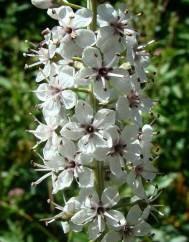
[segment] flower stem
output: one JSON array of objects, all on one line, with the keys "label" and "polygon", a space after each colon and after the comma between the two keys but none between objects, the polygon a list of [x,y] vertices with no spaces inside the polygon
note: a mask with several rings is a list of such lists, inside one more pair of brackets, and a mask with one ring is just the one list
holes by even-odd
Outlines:
[{"label": "flower stem", "polygon": [[[99,161],[95,160],[94,163],[95,169],[94,167],[95,177],[96,190],[99,196],[100,199],[102,194],[102,193],[104,189],[104,163],[103,161]],[[97,0],[88,0],[87,3],[87,7],[92,10],[93,16],[92,21],[90,25],[90,29],[94,31],[96,30],[97,22],[97,7],[98,3]],[[97,101],[91,89],[91,103],[95,112],[97,111]],[[92,90],[92,87],[91,88]]]},{"label": "flower stem", "polygon": [[68,6],[74,9],[78,9],[83,8],[81,6],[67,2],[63,0],[57,0],[58,3],[65,6]]}]

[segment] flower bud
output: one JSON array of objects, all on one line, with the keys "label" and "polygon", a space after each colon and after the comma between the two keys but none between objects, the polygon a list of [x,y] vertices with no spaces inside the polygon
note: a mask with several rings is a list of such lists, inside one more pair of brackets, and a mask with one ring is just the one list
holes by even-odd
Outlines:
[{"label": "flower bud", "polygon": [[31,0],[32,4],[36,7],[38,8],[45,9],[52,8],[57,6],[56,1],[52,0]]}]

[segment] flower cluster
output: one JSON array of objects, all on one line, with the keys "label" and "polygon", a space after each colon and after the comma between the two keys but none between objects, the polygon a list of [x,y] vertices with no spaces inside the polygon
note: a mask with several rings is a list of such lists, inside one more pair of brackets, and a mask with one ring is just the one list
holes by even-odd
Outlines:
[{"label": "flower cluster", "polygon": [[[52,179],[52,193],[62,192],[64,194],[72,187],[79,186],[78,196],[65,201],[65,206],[55,205],[61,212],[47,222],[51,222],[57,219],[61,219],[64,232],[74,231],[78,232],[87,227],[90,240],[107,241],[135,241],[137,237],[151,236],[151,227],[147,221],[150,214],[157,210],[152,203],[158,195],[150,196],[146,191],[146,185],[154,179],[159,172],[153,163],[156,157],[152,152],[154,131],[152,125],[144,123],[143,113],[149,113],[154,103],[144,92],[143,87],[148,85],[148,74],[146,68],[149,61],[149,54],[145,49],[146,45],[139,45],[138,40],[140,35],[132,26],[133,17],[124,6],[117,10],[108,3],[97,5],[97,1],[93,1],[93,6],[96,2],[97,11],[86,8],[79,8],[74,12],[67,1],[65,6],[48,9],[47,14],[57,21],[58,25],[50,29],[46,29],[42,32],[44,40],[37,45],[33,45],[25,55],[34,57],[36,61],[25,68],[39,66],[36,78],[39,87],[34,91],[40,102],[39,107],[43,112],[44,121],[39,123],[36,130],[29,130],[39,139],[37,144],[44,143],[43,151],[42,164],[34,163],[36,170],[44,172],[43,176],[32,184],[36,185],[48,177]],[[127,202],[122,191],[125,187],[130,188],[131,197]]]}]

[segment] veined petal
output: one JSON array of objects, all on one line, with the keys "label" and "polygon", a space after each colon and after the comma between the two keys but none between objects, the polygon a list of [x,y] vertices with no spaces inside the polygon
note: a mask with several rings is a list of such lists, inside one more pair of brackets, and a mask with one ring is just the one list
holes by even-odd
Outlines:
[{"label": "veined petal", "polygon": [[129,143],[133,142],[137,140],[137,134],[138,136],[139,128],[137,126],[133,125],[129,125],[125,126],[121,134],[121,140],[127,144],[128,143]]},{"label": "veined petal", "polygon": [[85,208],[87,209],[82,209],[74,215],[71,219],[71,221],[75,224],[79,225],[83,225],[91,221],[96,215],[96,211],[92,210],[93,209],[89,209]]},{"label": "veined petal", "polygon": [[90,10],[86,8],[82,8],[82,9],[77,10],[75,14],[75,16],[72,22],[72,25],[74,29],[82,28],[86,27],[91,23],[92,19],[92,14],[91,10]]},{"label": "veined petal", "polygon": [[141,236],[150,235],[151,229],[152,229],[150,225],[151,224],[146,223],[148,222],[143,221],[141,222],[135,226],[134,227],[134,232],[136,236]]},{"label": "veined petal", "polygon": [[66,67],[61,68],[60,72],[58,76],[59,80],[59,83],[63,89],[70,88],[68,87],[73,87],[74,83],[74,78],[75,70],[74,68],[70,66],[66,66]]},{"label": "veined petal", "polygon": [[70,59],[75,56],[79,56],[80,57],[82,53],[82,48],[77,45],[76,39],[70,39],[66,41],[61,45],[60,52],[61,56],[66,59]]},{"label": "veined petal", "polygon": [[104,206],[110,208],[114,206],[119,202],[120,198],[118,190],[113,187],[109,187],[107,188],[103,191],[101,199]]},{"label": "veined petal", "polygon": [[97,128],[102,129],[106,129],[108,128],[115,123],[115,111],[108,109],[102,109],[98,111],[95,116],[94,119],[93,125]]},{"label": "veined petal", "polygon": [[92,170],[88,168],[84,167],[82,172],[77,173],[79,174],[79,183],[80,187],[88,188],[89,187],[93,187],[94,185],[94,174]]},{"label": "veined petal", "polygon": [[95,44],[96,40],[96,37],[93,31],[84,29],[80,29],[76,31],[77,36],[76,38],[76,42],[79,47],[83,49],[89,46],[93,46],[91,45]]},{"label": "veined petal", "polygon": [[64,92],[63,90],[61,94],[62,98],[62,101],[64,105],[65,109],[69,109],[73,108],[76,104],[77,100],[77,96],[76,93],[72,92],[74,91],[68,90],[64,90]]},{"label": "veined petal", "polygon": [[91,222],[88,228],[89,239],[92,240],[96,240],[102,233],[105,229],[105,223],[102,217],[100,216],[102,215],[99,215],[99,219],[96,218],[93,222]]},{"label": "veined petal", "polygon": [[104,24],[100,24],[100,28],[101,27],[106,23],[106,25],[108,25],[112,22],[118,21],[117,20],[117,12],[113,7],[111,4],[108,3],[102,4],[99,5],[97,10],[98,14],[98,20],[106,22]]},{"label": "veined petal", "polygon": [[102,242],[108,242],[112,241],[113,242],[117,242],[121,241],[122,237],[120,233],[115,231],[109,231],[104,237],[102,240]]},{"label": "veined petal", "polygon": [[95,81],[93,85],[93,91],[96,98],[102,103],[107,103],[110,98],[111,94],[110,90],[107,86],[106,89],[104,87],[102,81],[98,80],[100,81]]},{"label": "veined petal", "polygon": [[145,199],[147,197],[143,186],[142,180],[140,176],[136,176],[135,172],[134,171],[130,171],[130,173],[128,174],[126,179],[127,183],[131,188],[136,195],[141,198]]},{"label": "veined petal", "polygon": [[83,135],[84,131],[84,129],[79,127],[80,126],[76,123],[74,122],[70,122],[66,124],[65,124],[61,131],[60,132],[63,137],[73,140],[77,140],[78,139]]},{"label": "veined petal", "polygon": [[110,210],[106,212],[105,213],[104,215],[106,216],[107,224],[112,227],[117,228],[115,227],[120,227],[121,224],[125,224],[125,218],[123,214],[119,211],[115,210]]},{"label": "veined petal", "polygon": [[139,221],[139,220],[142,215],[142,211],[138,205],[135,205],[131,207],[126,217],[126,221],[127,221],[129,225],[134,225],[140,222]]},{"label": "veined petal", "polygon": [[126,97],[122,96],[120,97],[119,98],[116,104],[116,109],[118,114],[118,118],[121,119],[130,119],[132,116],[131,110],[130,110],[128,101]]},{"label": "veined petal", "polygon": [[75,15],[74,14],[74,13],[71,7],[67,6],[65,6],[61,8],[60,9],[58,12],[58,16],[59,24],[64,27],[65,27],[69,26],[71,21],[70,17]]},{"label": "veined petal", "polygon": [[120,43],[120,35],[118,34],[114,34],[114,31],[112,27],[110,26],[106,26],[101,28],[97,36],[97,40],[96,45],[104,52],[102,53],[111,52],[112,55],[116,53],[118,53],[124,50],[125,48],[125,47],[122,42],[122,40]]},{"label": "veined petal", "polygon": [[58,150],[61,155],[61,156],[65,157],[69,159],[74,159],[75,153],[76,155],[77,150],[76,146],[73,141],[68,140],[70,139],[64,138],[63,140],[63,144],[59,146],[59,149]]},{"label": "veined petal", "polygon": [[93,68],[98,68],[102,66],[102,59],[100,51],[96,48],[92,47],[88,47],[84,50],[82,58],[85,65],[88,66],[92,67]]},{"label": "veined petal", "polygon": [[81,100],[79,100],[75,109],[75,112],[76,118],[80,124],[91,124],[91,123],[93,116],[93,110],[91,106],[86,102]]},{"label": "veined petal", "polygon": [[40,84],[35,92],[38,99],[42,101],[46,101],[47,97],[48,99],[48,95],[49,85],[47,83],[43,83],[41,84]]},{"label": "veined petal", "polygon": [[90,134],[86,134],[88,135],[85,135],[79,140],[78,145],[79,149],[83,152],[89,154],[94,152],[96,148],[96,143],[94,137],[90,137]]},{"label": "veined petal", "polygon": [[118,155],[111,157],[111,156],[108,158],[110,169],[113,175],[115,175],[117,177],[122,177],[120,176],[124,173],[123,172],[121,167],[122,159],[119,155]]},{"label": "veined petal", "polygon": [[61,172],[58,176],[56,182],[58,191],[59,190],[61,190],[65,188],[70,187],[71,184],[73,180],[73,172],[69,170],[65,170]]}]

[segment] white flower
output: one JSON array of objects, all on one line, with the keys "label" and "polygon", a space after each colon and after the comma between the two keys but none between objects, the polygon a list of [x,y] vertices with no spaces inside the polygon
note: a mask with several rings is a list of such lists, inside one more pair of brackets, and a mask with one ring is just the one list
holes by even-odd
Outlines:
[{"label": "white flower", "polygon": [[120,96],[116,104],[116,111],[117,109],[119,119],[123,119],[130,120],[137,124],[140,128],[142,125],[142,112],[149,112],[153,104],[153,101],[149,98],[144,96],[144,95],[138,83],[132,78],[131,79],[127,81],[127,89],[125,89],[125,91],[126,95],[122,96]]},{"label": "white flower", "polygon": [[56,129],[58,128],[59,124],[59,120],[57,117],[53,116],[50,116],[46,113],[48,112],[43,112],[45,123],[46,121],[46,124],[39,122],[41,121],[36,120],[39,124],[36,129],[37,130],[29,130],[29,132],[33,133],[39,140],[40,141],[36,144],[39,144],[47,141],[47,146],[49,142],[50,143],[53,145],[57,145],[60,143],[60,139],[57,134]]},{"label": "white flower", "polygon": [[69,122],[62,128],[61,133],[62,137],[67,137],[72,140],[79,140],[78,142],[78,146],[81,151],[85,153],[93,153],[97,147],[111,147],[112,143],[112,141],[111,137],[106,130],[107,129],[113,125],[114,125],[115,121],[115,113],[113,110],[105,109],[100,109],[94,116],[93,111],[93,110],[90,105],[85,102],[80,100],[77,105],[75,109],[75,117],[77,122]]},{"label": "white flower", "polygon": [[130,48],[128,48],[127,55],[127,59],[134,68],[137,75],[139,81],[142,82],[146,82],[147,80],[147,76],[145,70],[145,69],[148,65],[149,61],[149,54],[144,48],[148,45],[154,42],[155,41],[151,41],[149,42],[145,45],[138,45],[137,41],[134,43],[132,43],[132,47]]},{"label": "white flower", "polygon": [[126,179],[128,184],[132,189],[135,194],[141,198],[145,198],[147,197],[145,192],[142,180],[143,179],[147,181],[152,181],[155,177],[158,172],[157,168],[155,168],[151,161],[143,159],[145,158],[143,156],[142,159],[134,163],[131,170],[128,174]]},{"label": "white flower", "polygon": [[107,4],[102,4],[98,6],[98,21],[101,28],[100,29],[97,38],[97,46],[102,49],[100,50],[109,51],[107,50],[114,52],[122,52],[126,47],[126,43],[127,37],[134,36],[136,36],[136,32],[130,27],[129,28],[130,17],[128,13],[126,12],[122,12],[120,9],[116,11],[110,4],[106,3]]},{"label": "white flower", "polygon": [[145,124],[142,128],[140,133],[139,131],[139,137],[140,145],[142,149],[142,152],[144,156],[149,156],[150,158],[151,154],[151,150],[153,146],[152,143],[153,133],[153,129],[151,125]]},{"label": "white flower", "polygon": [[61,108],[70,109],[74,107],[76,103],[77,99],[77,97],[75,93],[71,90],[70,90],[74,85],[75,81],[74,80],[74,75],[75,71],[73,67],[67,66],[68,67],[63,67],[59,73],[54,75],[49,78],[50,79],[48,83],[44,83],[40,84],[38,88],[35,92],[38,98],[43,102],[40,106],[47,111],[53,115],[55,115],[59,113],[61,109]]},{"label": "white flower", "polygon": [[96,40],[95,35],[91,30],[83,29],[84,28],[85,28],[91,23],[92,19],[92,14],[90,10],[85,8],[80,9],[78,10],[74,13],[72,9],[68,6],[65,6],[55,10],[55,18],[57,18],[61,27],[62,27],[62,36],[61,45],[60,49],[61,49],[60,53],[64,58],[69,59],[73,57],[74,56],[81,56],[83,49],[94,44]]},{"label": "white flower", "polygon": [[39,44],[39,45],[29,49],[29,53],[24,53],[24,56],[34,57],[38,60],[37,61],[29,65],[27,63],[25,66],[26,69],[31,68],[35,66],[45,66],[41,69],[40,69],[38,73],[36,78],[36,82],[39,82],[49,77],[50,74],[53,69],[55,68],[54,65],[53,59],[56,53],[56,46],[51,39],[51,33],[49,29],[46,29],[47,33],[45,36],[45,40]]},{"label": "white flower", "polygon": [[110,128],[108,131],[112,137],[113,143],[112,147],[104,149],[102,148],[97,149],[95,153],[95,157],[99,160],[106,161],[109,163],[111,172],[116,176],[120,177],[123,172],[121,168],[125,166],[125,162],[134,162],[138,159],[139,159],[141,153],[141,149],[137,140],[138,131],[137,126],[134,126],[128,125],[121,131],[116,128]]},{"label": "white flower", "polygon": [[92,47],[88,47],[84,50],[83,54],[82,59],[85,65],[85,67],[84,68],[80,70],[76,77],[76,78],[80,80],[85,79],[94,81],[93,82],[93,90],[94,94],[99,101],[103,102],[107,102],[109,99],[111,95],[111,86],[119,90],[122,90],[126,88],[126,81],[129,77],[128,73],[125,69],[117,67],[119,59],[118,56],[114,55],[109,55],[109,53],[102,53],[99,49]]},{"label": "white flower", "polygon": [[65,145],[59,147],[59,157],[56,157],[56,159],[61,160],[62,158],[62,168],[60,172],[57,175],[54,180],[53,189],[53,193],[55,193],[60,190],[61,190],[70,186],[74,178],[81,188],[82,187],[93,187],[94,183],[94,174],[92,170],[86,166],[91,163],[92,159],[92,157],[88,155],[78,152],[76,147],[74,143],[71,141],[68,142],[63,144]]},{"label": "white flower", "polygon": [[55,7],[55,3],[54,2],[56,1],[52,0],[31,0],[32,3],[35,7],[43,9],[47,9],[50,8]]},{"label": "white flower", "polygon": [[122,241],[123,242],[132,242],[136,241],[136,238],[139,237],[147,235],[149,235],[151,230],[151,226],[146,222],[143,220],[142,215],[143,212],[142,211],[138,205],[133,205],[135,206],[131,207],[127,215],[125,220],[119,225],[115,228],[114,227],[115,231],[111,231],[106,234],[102,241],[103,242],[107,242],[111,241],[116,242]]},{"label": "white flower", "polygon": [[104,190],[100,199],[96,193],[97,192],[93,191],[86,197],[85,203],[81,205],[81,210],[74,215],[71,219],[72,222],[78,225],[82,225],[90,223],[88,228],[89,238],[90,239],[95,240],[101,235],[105,228],[105,223],[106,223],[112,226],[118,226],[124,218],[123,214],[120,212],[116,210],[112,209],[119,201],[119,194],[117,190],[111,187],[110,187]]}]

